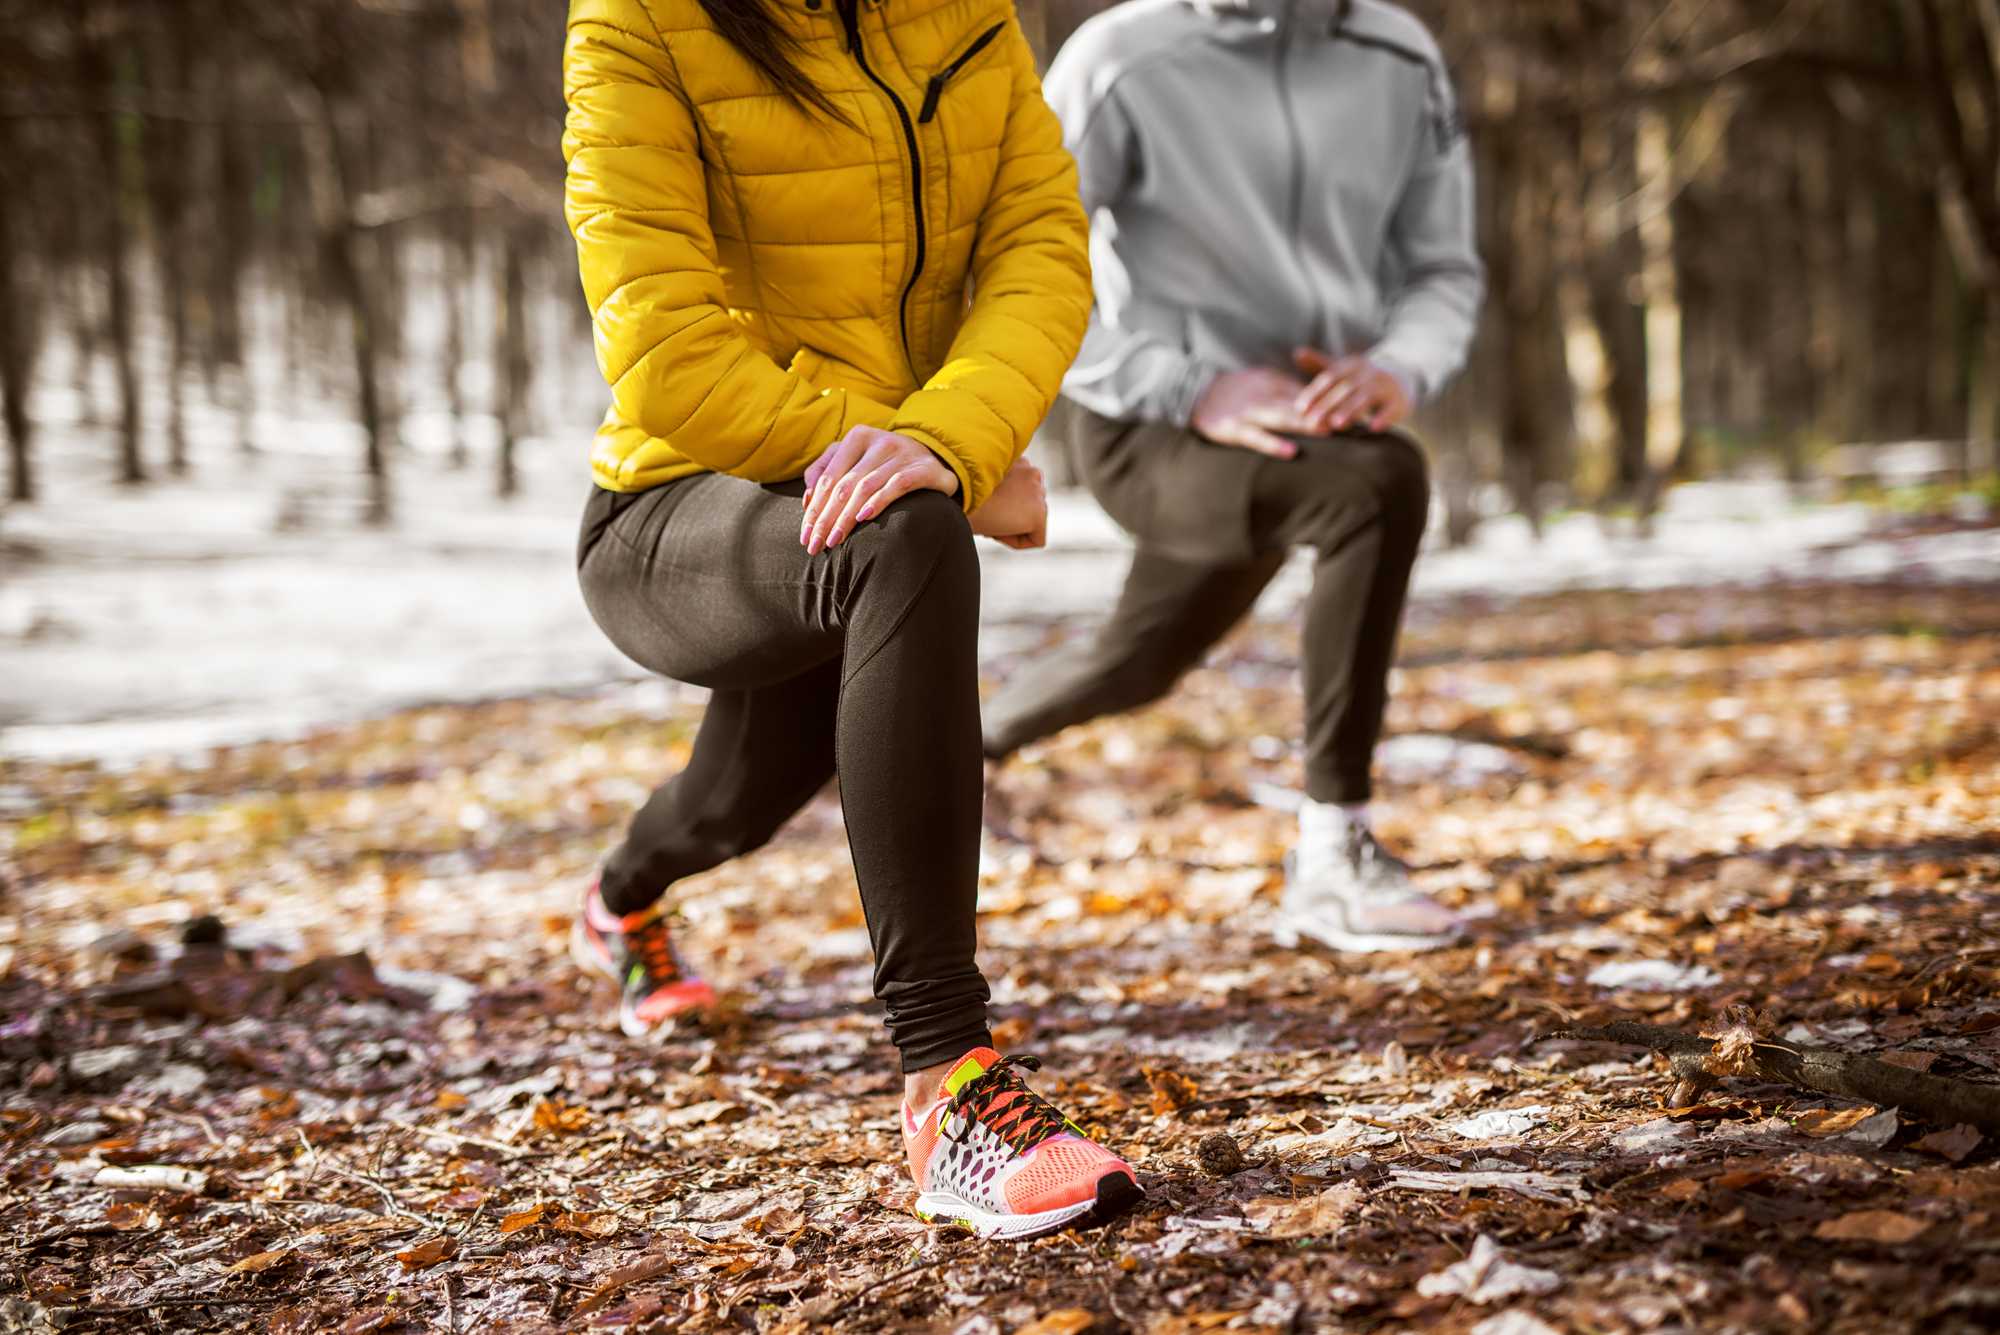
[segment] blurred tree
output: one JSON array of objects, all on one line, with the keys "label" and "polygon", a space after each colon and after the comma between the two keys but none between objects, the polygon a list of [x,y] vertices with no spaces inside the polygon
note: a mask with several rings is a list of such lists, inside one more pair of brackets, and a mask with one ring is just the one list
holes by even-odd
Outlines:
[{"label": "blurred tree", "polygon": [[69,8],[76,87],[93,103],[83,115],[89,129],[88,162],[94,181],[97,266],[107,283],[109,331],[118,389],[119,481],[130,485],[144,482],[147,476],[141,452],[141,411],[129,240],[132,191],[128,180],[139,119],[120,105],[123,88],[118,53],[130,52],[137,9],[113,0],[75,0]]},{"label": "blurred tree", "polygon": [[[1761,457],[1801,479],[1827,445],[1925,435],[1964,443],[1962,467],[2000,469],[2000,5],[1996,0],[1651,0],[1407,0],[1438,35],[1456,79],[1482,170],[1481,217],[1494,294],[1472,367],[1429,418],[1455,535],[1467,534],[1492,483],[1530,516],[1558,504],[1650,508],[1666,479]],[[549,0],[0,0],[0,388],[16,490],[33,491],[29,381],[36,366],[72,369],[85,420],[113,419],[118,476],[143,478],[155,447],[171,472],[195,456],[188,423],[198,396],[233,415],[241,447],[317,393],[338,397],[361,429],[362,513],[389,517],[392,471],[424,464],[398,444],[436,441],[441,464],[492,447],[496,490],[520,485],[519,452],[536,433],[538,349],[588,345],[559,212],[563,4]],[[1105,0],[1021,0],[1021,22],[1045,59]],[[429,405],[449,427],[420,432]]]}]

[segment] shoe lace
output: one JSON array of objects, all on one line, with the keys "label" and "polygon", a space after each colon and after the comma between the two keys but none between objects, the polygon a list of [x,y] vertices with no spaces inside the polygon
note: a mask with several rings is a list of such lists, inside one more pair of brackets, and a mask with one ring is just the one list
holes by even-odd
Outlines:
[{"label": "shoe lace", "polygon": [[1008,1055],[962,1085],[947,1105],[946,1112],[966,1128],[954,1136],[947,1130],[946,1136],[962,1143],[974,1121],[980,1121],[1019,1153],[1068,1127],[1067,1119],[1056,1107],[1030,1089],[1015,1068],[1031,1072],[1041,1069],[1040,1060],[1026,1055]]},{"label": "shoe lace", "polygon": [[664,915],[653,919],[637,929],[624,933],[624,945],[629,955],[638,959],[652,979],[667,981],[679,977],[679,965],[673,951],[671,933]]},{"label": "shoe lace", "polygon": [[1390,870],[1408,870],[1405,864],[1382,844],[1371,829],[1357,824],[1352,828],[1349,838],[1349,854],[1357,868],[1381,867]]}]

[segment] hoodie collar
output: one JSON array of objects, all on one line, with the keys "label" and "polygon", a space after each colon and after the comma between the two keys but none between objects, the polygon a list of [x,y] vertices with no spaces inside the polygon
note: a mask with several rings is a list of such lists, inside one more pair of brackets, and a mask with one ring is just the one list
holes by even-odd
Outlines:
[{"label": "hoodie collar", "polygon": [[1345,17],[1352,7],[1354,0],[1188,0],[1192,7],[1209,16],[1222,19],[1244,19],[1257,21],[1261,27],[1274,28],[1282,23],[1289,14],[1293,21],[1328,30]]}]

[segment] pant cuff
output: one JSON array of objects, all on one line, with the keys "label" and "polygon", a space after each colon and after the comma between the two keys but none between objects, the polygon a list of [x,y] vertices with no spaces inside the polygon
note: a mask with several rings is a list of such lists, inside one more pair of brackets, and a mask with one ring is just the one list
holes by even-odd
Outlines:
[{"label": "pant cuff", "polygon": [[1371,776],[1364,771],[1358,774],[1340,774],[1328,775],[1308,773],[1306,789],[1308,797],[1317,802],[1337,804],[1358,804],[1372,800]]},{"label": "pant cuff", "polygon": [[898,1039],[901,1056],[902,1070],[906,1074],[956,1060],[975,1048],[994,1046],[990,1030],[982,1018],[975,1027],[953,1030],[938,1038],[923,1037],[912,1040]]},{"label": "pant cuff", "polygon": [[599,895],[606,908],[611,912],[620,916],[644,911],[664,896],[665,886],[655,887],[637,883],[619,877],[608,864],[601,870],[599,880]]}]

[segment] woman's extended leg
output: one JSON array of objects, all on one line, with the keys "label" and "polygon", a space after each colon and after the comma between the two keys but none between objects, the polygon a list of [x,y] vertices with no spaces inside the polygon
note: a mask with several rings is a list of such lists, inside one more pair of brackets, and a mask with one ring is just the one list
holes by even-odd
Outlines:
[{"label": "woman's extended leg", "polygon": [[[907,1070],[930,1068],[986,1043],[986,987],[973,959],[981,770],[976,679],[978,566],[964,514],[951,499],[929,491],[906,497],[838,546],[811,556],[799,545],[800,486],[762,487],[710,474],[667,485],[626,504],[589,547],[580,569],[586,601],[601,627],[626,654],[655,671],[726,693],[712,760],[706,722],[691,771],[656,794],[608,871],[607,895],[653,895],[668,879],[758,843],[824,780],[829,745],[839,773],[850,844],[876,959],[875,985]],[[749,745],[729,755],[732,729]],[[694,769],[724,782],[698,786]]]},{"label": "woman's extended leg", "polygon": [[776,685],[746,690],[717,689],[708,701],[687,766],[655,791],[632,821],[625,840],[605,863],[601,881],[602,901],[611,912],[624,915],[647,910],[672,884],[759,848],[835,774],[834,727],[840,688],[840,664],[837,658]]}]

